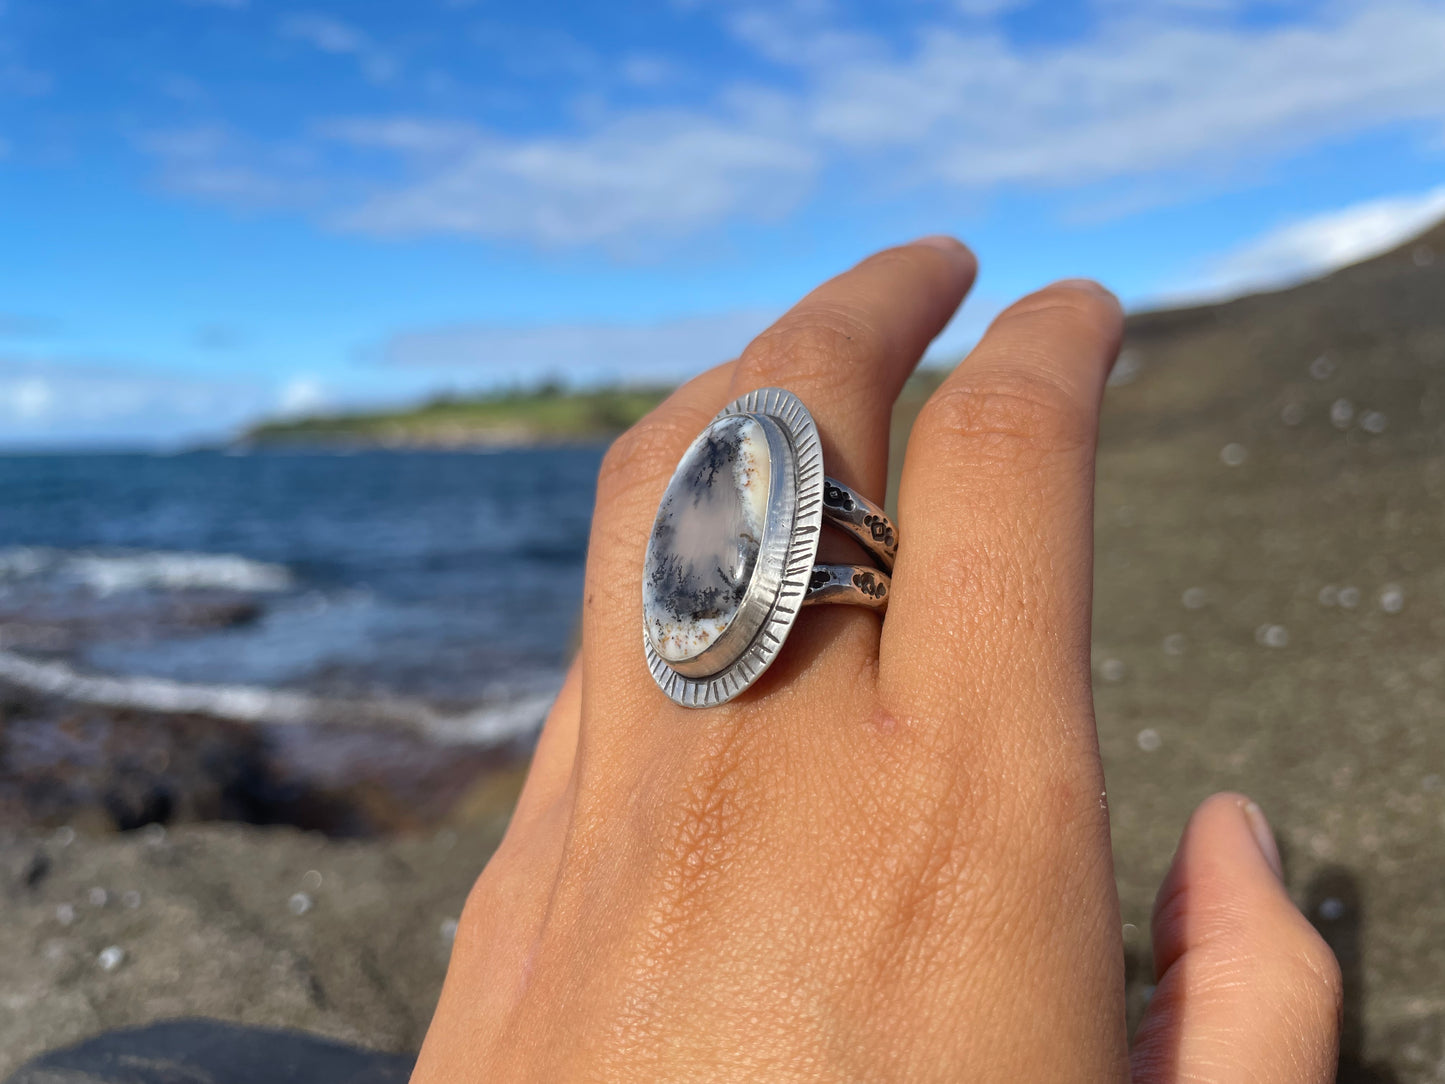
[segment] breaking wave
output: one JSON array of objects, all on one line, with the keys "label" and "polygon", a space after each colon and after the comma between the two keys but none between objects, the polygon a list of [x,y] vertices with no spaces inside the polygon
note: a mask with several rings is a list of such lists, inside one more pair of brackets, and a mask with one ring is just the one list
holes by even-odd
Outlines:
[{"label": "breaking wave", "polygon": [[556,695],[556,689],[497,696],[493,701],[461,712],[445,713],[422,701],[399,698],[356,700],[333,699],[290,690],[241,685],[184,683],[156,677],[86,673],[65,662],[33,659],[15,652],[0,650],[0,679],[37,693],[98,705],[170,713],[204,714],[244,723],[291,725],[389,726],[410,729],[436,741],[491,747],[528,737],[539,728]]},{"label": "breaking wave", "polygon": [[10,547],[0,549],[0,583],[28,583],[47,582],[86,589],[102,596],[128,591],[224,590],[245,593],[276,593],[293,589],[295,579],[284,565],[262,562],[231,554],[215,554],[181,551],[72,551],[41,547]]}]

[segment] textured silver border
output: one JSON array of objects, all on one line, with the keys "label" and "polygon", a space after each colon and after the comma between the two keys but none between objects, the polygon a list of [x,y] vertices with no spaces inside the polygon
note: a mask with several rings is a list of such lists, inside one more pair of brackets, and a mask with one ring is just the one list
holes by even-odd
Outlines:
[{"label": "textured silver border", "polygon": [[[733,662],[715,674],[691,678],[673,669],[653,649],[644,624],[643,643],[649,669],[658,686],[675,702],[686,707],[701,708],[726,703],[748,688],[775,660],[802,606],[817,552],[822,522],[823,462],[818,430],[809,412],[795,395],[780,388],[763,388],[747,393],[727,405],[712,421],[742,413],[770,419],[782,430],[793,450],[792,477],[775,469],[769,496],[769,520],[753,576],[743,602],[747,623],[757,620],[758,630],[745,651]],[[741,608],[735,622],[746,618]],[[779,522],[772,520],[776,508]]]}]

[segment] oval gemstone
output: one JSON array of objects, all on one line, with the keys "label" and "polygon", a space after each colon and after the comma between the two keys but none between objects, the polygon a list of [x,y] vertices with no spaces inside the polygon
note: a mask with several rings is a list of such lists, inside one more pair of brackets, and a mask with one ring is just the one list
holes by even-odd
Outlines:
[{"label": "oval gemstone", "polygon": [[[771,473],[771,456],[766,432],[757,420],[745,415],[733,415],[715,421],[690,445],[664,493],[647,551],[644,572],[644,620],[652,647],[663,660],[675,664],[697,658],[718,640],[736,618],[755,569],[766,522]],[[732,660],[718,660],[720,669]]]}]

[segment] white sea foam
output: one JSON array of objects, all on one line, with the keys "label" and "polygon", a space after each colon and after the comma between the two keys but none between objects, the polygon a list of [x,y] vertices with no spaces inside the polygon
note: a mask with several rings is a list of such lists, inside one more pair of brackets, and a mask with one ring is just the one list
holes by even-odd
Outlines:
[{"label": "white sea foam", "polygon": [[119,676],[85,673],[64,662],[34,659],[15,652],[0,650],[0,680],[40,693],[86,703],[159,712],[205,714],[240,722],[284,725],[335,724],[350,726],[397,726],[413,730],[439,742],[494,747],[532,733],[539,727],[555,697],[555,689],[505,697],[458,714],[444,713],[421,701],[398,698],[352,701],[319,697],[301,692],[242,685],[213,685],[186,683],[148,676]]},{"label": "white sea foam", "polygon": [[51,565],[50,551],[32,547],[8,547],[0,549],[0,579],[11,579],[15,580],[35,578],[45,572]]},{"label": "white sea foam", "polygon": [[233,554],[214,554],[180,551],[71,551],[40,547],[11,547],[0,549],[0,581],[31,581],[45,579],[80,586],[102,595],[135,590],[224,590],[251,593],[271,593],[289,590],[294,584],[290,572],[282,565],[257,561]]}]

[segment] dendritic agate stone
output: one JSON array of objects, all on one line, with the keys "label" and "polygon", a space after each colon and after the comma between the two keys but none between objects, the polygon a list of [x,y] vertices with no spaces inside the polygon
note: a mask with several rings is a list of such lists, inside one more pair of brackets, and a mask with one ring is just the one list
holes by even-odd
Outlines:
[{"label": "dendritic agate stone", "polygon": [[771,456],[766,432],[758,421],[745,415],[732,415],[713,422],[693,443],[679,464],[663,496],[645,559],[643,602],[647,634],[654,650],[665,662],[678,663],[697,658],[721,637],[737,615],[756,565],[766,523],[771,473]]}]

